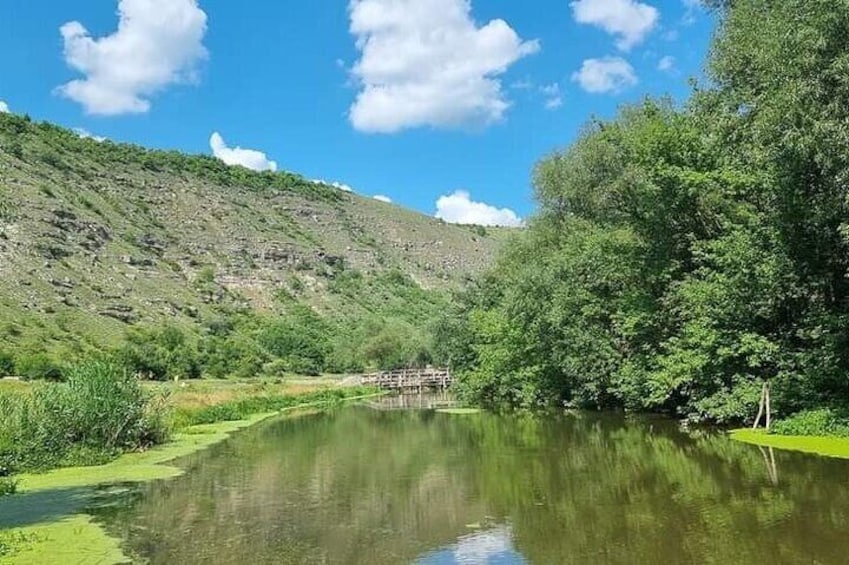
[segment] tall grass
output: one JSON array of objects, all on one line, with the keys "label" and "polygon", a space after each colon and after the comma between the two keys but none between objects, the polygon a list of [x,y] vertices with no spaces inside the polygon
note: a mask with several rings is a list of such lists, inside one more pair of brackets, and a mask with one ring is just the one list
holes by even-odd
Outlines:
[{"label": "tall grass", "polygon": [[66,383],[42,384],[28,394],[0,394],[0,476],[8,476],[16,472],[42,470],[60,466],[102,462],[121,452],[146,448],[168,439],[164,413],[164,399],[144,390],[137,379],[120,366],[107,361],[91,361],[68,369]]}]

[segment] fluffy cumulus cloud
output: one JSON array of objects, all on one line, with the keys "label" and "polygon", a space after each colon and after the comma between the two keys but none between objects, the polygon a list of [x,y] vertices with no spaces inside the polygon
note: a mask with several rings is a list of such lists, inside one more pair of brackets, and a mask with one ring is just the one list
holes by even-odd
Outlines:
[{"label": "fluffy cumulus cloud", "polygon": [[599,59],[589,59],[584,61],[581,69],[573,74],[572,80],[577,83],[586,91],[592,93],[617,93],[638,83],[638,79],[632,66],[625,60],[619,57],[606,57]]},{"label": "fluffy cumulus cloud", "polygon": [[653,6],[634,0],[575,0],[571,4],[574,19],[579,23],[593,25],[618,38],[616,44],[619,49],[626,51],[643,41],[648,34],[656,27],[660,17],[659,11]]},{"label": "fluffy cumulus cloud", "polygon": [[208,55],[202,43],[207,27],[207,16],[199,7],[196,0],[120,0],[118,4],[118,29],[110,35],[95,39],[80,22],[75,21],[64,24],[60,29],[64,42],[64,53],[67,64],[84,75],[82,79],[74,80],[56,89],[60,94],[81,104],[87,113],[101,115],[115,115],[147,112],[151,107],[150,97],[170,85],[195,81],[197,64]]},{"label": "fluffy cumulus cloud", "polygon": [[440,197],[436,204],[437,210],[436,217],[450,223],[461,224],[470,224],[486,226],[501,226],[516,227],[521,226],[523,222],[514,211],[506,208],[500,209],[482,202],[473,201],[469,193],[465,191],[457,191],[452,194]]},{"label": "fluffy cumulus cloud", "polygon": [[1,100],[0,101],[0,113],[9,113],[10,111],[9,107],[7,103]]},{"label": "fluffy cumulus cloud", "polygon": [[524,41],[505,21],[497,19],[479,27],[471,16],[471,0],[350,0],[350,32],[355,36],[360,56],[350,71],[361,89],[350,111],[350,120],[357,130],[372,133],[392,133],[405,129],[425,126],[448,128],[484,126],[499,121],[509,106],[499,77],[519,59],[537,52],[540,47],[538,41]]},{"label": "fluffy cumulus cloud", "polygon": [[389,204],[393,203],[392,202],[392,199],[387,196],[383,195],[377,195],[373,196],[374,201],[375,200]]},{"label": "fluffy cumulus cloud", "polygon": [[210,146],[215,157],[219,159],[228,165],[238,165],[256,171],[277,171],[277,162],[269,160],[266,154],[259,151],[237,147],[228,147],[221,135],[217,131],[210,137]]},{"label": "fluffy cumulus cloud", "polygon": [[100,136],[95,135],[83,128],[78,127],[73,129],[73,130],[80,138],[85,139],[91,139],[100,143],[106,141],[107,139],[106,137]]},{"label": "fluffy cumulus cloud", "polygon": [[345,192],[354,192],[353,188],[347,184],[334,181],[333,182],[320,179],[314,179],[312,182],[316,184],[328,186],[332,187]]},{"label": "fluffy cumulus cloud", "polygon": [[659,60],[657,68],[663,72],[670,72],[675,70],[676,59],[672,56],[667,55],[663,57]]}]

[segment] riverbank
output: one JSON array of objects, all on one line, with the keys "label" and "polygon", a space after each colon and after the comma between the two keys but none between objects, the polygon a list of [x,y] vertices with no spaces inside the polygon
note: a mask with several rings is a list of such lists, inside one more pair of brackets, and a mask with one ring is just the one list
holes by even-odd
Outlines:
[{"label": "riverbank", "polygon": [[[305,410],[321,408],[336,402],[345,402],[376,396],[381,393],[356,389],[325,389],[288,397],[249,397],[243,397],[200,410],[229,406],[220,413],[226,416],[239,409],[290,402],[288,406],[248,415],[241,419],[191,425],[184,428],[167,443],[144,452],[126,454],[105,465],[56,469],[42,474],[26,474],[19,476],[18,494],[0,498],[0,563],[12,565],[33,565],[51,562],[85,564],[123,563],[128,561],[121,550],[119,541],[108,536],[85,512],[85,508],[108,492],[99,487],[106,485],[128,484],[175,477],[183,473],[182,469],[171,464],[174,460],[203,450],[228,438],[232,433],[279,415],[293,415]],[[315,397],[331,391],[332,396]]]}]

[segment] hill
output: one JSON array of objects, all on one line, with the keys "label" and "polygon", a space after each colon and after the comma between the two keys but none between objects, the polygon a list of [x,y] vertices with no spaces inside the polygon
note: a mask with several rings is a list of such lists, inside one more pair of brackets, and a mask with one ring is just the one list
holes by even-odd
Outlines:
[{"label": "hill", "polygon": [[128,328],[173,325],[195,333],[222,315],[244,312],[274,317],[304,308],[327,321],[397,318],[415,326],[424,323],[445,304],[447,292],[489,264],[505,235],[503,230],[456,226],[395,206],[319,184],[290,173],[259,173],[226,165],[216,159],[81,138],[72,131],[9,114],[0,114],[0,341],[16,351],[49,352],[58,357],[116,345],[122,341]]}]

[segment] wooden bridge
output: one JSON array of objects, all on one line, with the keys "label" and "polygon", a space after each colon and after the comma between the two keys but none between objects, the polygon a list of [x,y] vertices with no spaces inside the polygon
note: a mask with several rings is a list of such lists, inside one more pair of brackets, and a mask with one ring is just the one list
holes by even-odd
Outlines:
[{"label": "wooden bridge", "polygon": [[377,387],[385,390],[406,391],[421,391],[427,389],[446,390],[454,383],[449,369],[425,368],[423,369],[403,369],[366,375],[360,378],[361,385]]}]

